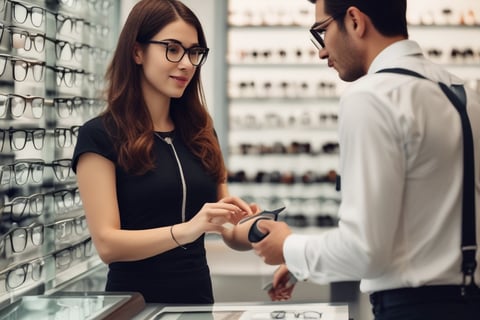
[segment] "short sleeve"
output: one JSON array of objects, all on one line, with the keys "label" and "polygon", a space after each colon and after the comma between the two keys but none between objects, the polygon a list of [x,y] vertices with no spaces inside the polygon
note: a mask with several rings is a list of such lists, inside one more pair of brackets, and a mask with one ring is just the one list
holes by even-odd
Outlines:
[{"label": "short sleeve", "polygon": [[97,117],[88,121],[80,127],[72,159],[72,168],[75,173],[79,158],[84,153],[90,152],[98,154],[110,160],[115,163],[117,162],[117,157],[116,152],[113,146],[113,143],[105,128],[104,124],[101,117]]}]

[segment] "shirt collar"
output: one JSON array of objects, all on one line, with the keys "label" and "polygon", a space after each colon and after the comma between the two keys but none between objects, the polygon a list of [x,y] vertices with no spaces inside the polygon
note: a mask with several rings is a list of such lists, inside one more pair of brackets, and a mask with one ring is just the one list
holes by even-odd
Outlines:
[{"label": "shirt collar", "polygon": [[391,67],[393,62],[404,56],[419,55],[423,54],[421,49],[417,42],[410,40],[402,40],[394,43],[390,45],[384,49],[378,54],[369,67],[368,74],[374,73],[382,69],[387,67]]}]

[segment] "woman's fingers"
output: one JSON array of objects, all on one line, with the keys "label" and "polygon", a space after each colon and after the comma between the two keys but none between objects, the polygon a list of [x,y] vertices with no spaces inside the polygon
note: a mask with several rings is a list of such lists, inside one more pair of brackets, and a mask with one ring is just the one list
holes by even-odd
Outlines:
[{"label": "woman's fingers", "polygon": [[238,207],[241,211],[245,211],[247,214],[251,214],[253,213],[251,208],[250,205],[240,198],[235,196],[230,196],[223,198],[218,202],[221,203],[227,203],[232,204]]}]

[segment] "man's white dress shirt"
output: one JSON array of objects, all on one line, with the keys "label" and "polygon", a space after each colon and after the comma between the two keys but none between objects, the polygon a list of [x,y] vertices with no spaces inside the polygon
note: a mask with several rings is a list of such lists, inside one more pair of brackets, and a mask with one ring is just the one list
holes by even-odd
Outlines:
[{"label": "man's white dress shirt", "polygon": [[[430,79],[448,84],[463,84],[461,80],[423,57],[421,49],[415,41],[403,40],[386,48],[375,58],[366,75],[352,84],[340,98],[339,121],[340,171],[342,179],[341,202],[339,210],[340,221],[338,228],[314,235],[291,234],[286,240],[283,249],[288,269],[299,279],[323,283],[361,279],[361,290],[367,292],[424,285],[462,284],[461,259],[461,213],[463,173],[463,146],[461,122],[458,113],[436,83],[409,76],[387,73],[375,74],[379,69],[401,67],[415,71]],[[474,137],[477,240],[480,240],[480,93],[467,91],[467,107]],[[477,284],[480,279],[480,266],[475,273]],[[480,252],[477,252],[477,260],[480,265]]]}]

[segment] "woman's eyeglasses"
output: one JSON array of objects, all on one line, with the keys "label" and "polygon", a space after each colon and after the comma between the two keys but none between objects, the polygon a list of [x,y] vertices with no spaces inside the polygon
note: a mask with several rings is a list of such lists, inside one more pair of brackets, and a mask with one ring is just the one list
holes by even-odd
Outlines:
[{"label": "woman's eyeglasses", "polygon": [[183,47],[180,43],[171,41],[160,41],[150,40],[145,42],[149,44],[158,44],[164,46],[166,49],[166,59],[171,62],[176,63],[182,60],[185,54],[187,54],[190,62],[195,66],[199,66],[203,64],[208,56],[209,48],[205,48],[197,46],[192,47],[188,48]]}]

